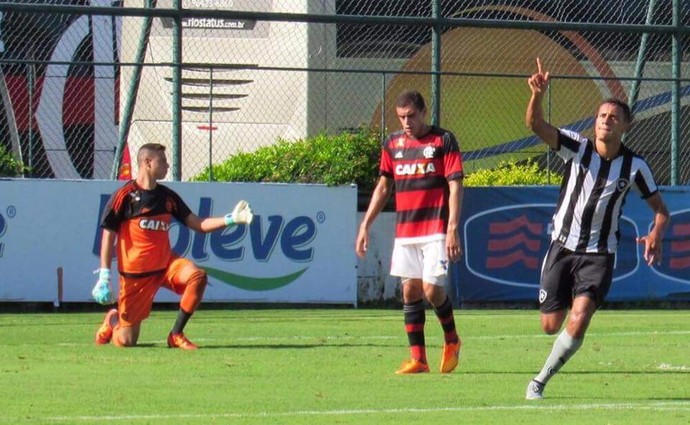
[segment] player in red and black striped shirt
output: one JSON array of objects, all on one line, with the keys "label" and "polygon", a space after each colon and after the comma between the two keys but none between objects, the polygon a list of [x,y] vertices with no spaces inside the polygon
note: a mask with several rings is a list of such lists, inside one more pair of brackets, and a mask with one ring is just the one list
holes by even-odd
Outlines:
[{"label": "player in red and black striped shirt", "polygon": [[444,283],[448,262],[458,260],[462,253],[458,230],[462,199],[462,160],[457,141],[450,131],[426,124],[426,107],[422,95],[415,91],[405,91],[396,100],[396,112],[403,130],[391,134],[383,144],[380,165],[380,178],[360,227],[356,242],[356,254],[362,258],[367,250],[370,226],[382,210],[394,187],[397,213],[395,238],[390,275],[401,277],[404,308],[405,326],[409,341],[411,358],[405,362],[396,373],[401,374],[429,372],[424,336],[425,315],[424,298],[432,305],[444,331],[444,345],[440,369],[442,373],[452,372],[457,365],[461,342],[456,330],[451,303],[445,291]]}]

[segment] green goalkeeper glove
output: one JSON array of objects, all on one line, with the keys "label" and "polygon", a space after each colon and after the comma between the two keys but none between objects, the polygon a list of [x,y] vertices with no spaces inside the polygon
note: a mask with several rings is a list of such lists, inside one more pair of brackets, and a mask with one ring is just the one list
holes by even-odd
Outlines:
[{"label": "green goalkeeper glove", "polygon": [[250,224],[253,218],[253,214],[249,205],[245,200],[240,200],[234,208],[232,213],[228,214],[224,216],[226,226],[230,226],[234,224]]},{"label": "green goalkeeper glove", "polygon": [[100,304],[104,305],[113,304],[114,302],[114,297],[111,286],[110,281],[110,269],[105,268],[101,268],[93,273],[99,273],[99,278],[92,290],[92,295],[95,301]]}]

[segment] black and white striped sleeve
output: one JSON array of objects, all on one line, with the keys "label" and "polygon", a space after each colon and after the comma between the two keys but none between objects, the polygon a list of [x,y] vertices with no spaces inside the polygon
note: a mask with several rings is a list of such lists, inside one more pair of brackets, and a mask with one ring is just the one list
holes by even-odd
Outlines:
[{"label": "black and white striped sleeve", "polygon": [[576,156],[581,148],[587,141],[585,137],[576,132],[564,129],[558,129],[558,146],[555,152],[566,162]]},{"label": "black and white striped sleeve", "polygon": [[646,199],[658,192],[658,188],[650,168],[646,161],[639,157],[635,157],[634,162],[636,166],[634,167],[635,171],[633,182],[633,188],[640,193],[642,199]]}]

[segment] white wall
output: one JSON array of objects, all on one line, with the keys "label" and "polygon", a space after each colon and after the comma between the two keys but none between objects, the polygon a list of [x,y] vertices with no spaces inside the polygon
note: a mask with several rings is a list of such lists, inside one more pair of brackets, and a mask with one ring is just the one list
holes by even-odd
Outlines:
[{"label": "white wall", "polygon": [[[358,298],[360,302],[383,302],[397,299],[399,291],[399,278],[389,275],[394,236],[396,214],[384,212],[377,217],[370,229],[370,239],[367,253],[364,259],[357,259]],[[358,213],[357,224],[361,223],[364,213]]]}]

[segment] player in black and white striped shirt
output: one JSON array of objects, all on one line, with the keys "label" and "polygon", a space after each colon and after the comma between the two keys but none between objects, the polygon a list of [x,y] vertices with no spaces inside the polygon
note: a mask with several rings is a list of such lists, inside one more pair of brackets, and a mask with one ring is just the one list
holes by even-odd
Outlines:
[{"label": "player in black and white striped shirt", "polygon": [[555,128],[543,119],[542,100],[549,82],[549,72],[543,72],[541,61],[537,59],[537,72],[527,80],[532,93],[526,112],[526,125],[567,163],[556,212],[553,217],[552,242],[543,263],[539,295],[542,329],[548,334],[558,333],[567,316],[567,325],[557,338],[542,370],[527,386],[526,399],[541,399],[547,382],[581,346],[588,326],[595,311],[604,301],[612,282],[615,254],[619,240],[619,220],[625,197],[632,187],[646,200],[654,214],[654,226],[648,235],[637,238],[638,243],[644,244],[644,258],[649,265],[660,262],[663,233],[669,221],[669,214],[646,161],[622,144],[622,137],[633,119],[628,105],[618,99],[608,99],[599,106],[594,125],[595,139],[590,140],[576,133]]}]

